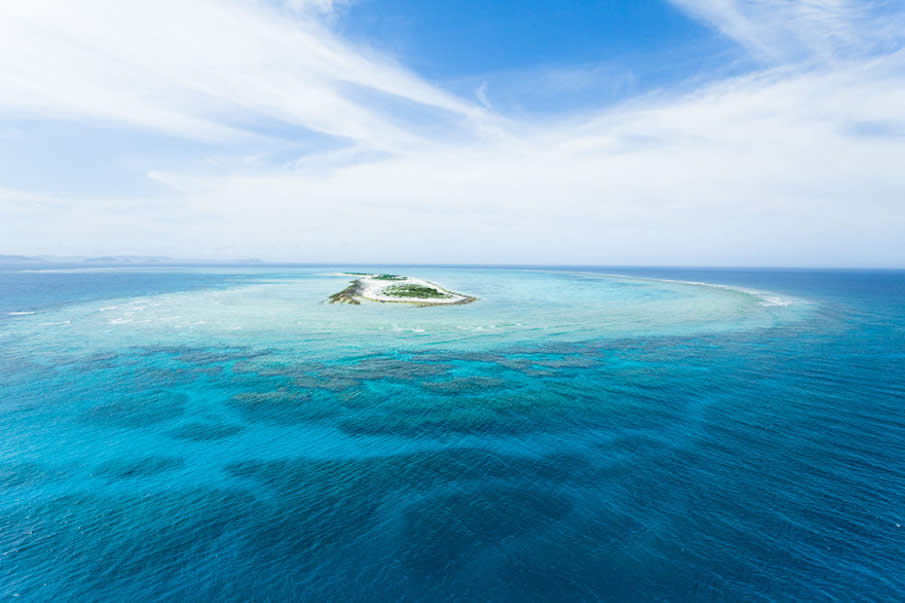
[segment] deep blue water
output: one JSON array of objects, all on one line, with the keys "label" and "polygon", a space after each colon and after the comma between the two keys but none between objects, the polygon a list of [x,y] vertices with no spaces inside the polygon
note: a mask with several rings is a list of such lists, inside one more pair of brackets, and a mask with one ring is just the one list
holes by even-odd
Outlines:
[{"label": "deep blue water", "polygon": [[[389,309],[322,305],[321,289],[339,289],[305,268],[215,268],[0,273],[0,509],[0,595],[28,600],[492,600],[496,601],[897,600],[905,593],[905,271],[600,269],[596,272],[730,285],[796,299],[799,305],[764,307],[733,292],[514,271],[449,269],[447,280],[482,297],[473,307]],[[551,318],[532,295],[510,302],[496,284],[523,281],[537,294],[580,287],[581,297]],[[655,310],[670,302],[683,312],[709,308],[706,320],[672,328]],[[525,324],[495,320],[523,308]],[[498,335],[473,334],[493,317]],[[639,308],[605,325],[622,305]],[[603,312],[588,311],[597,295]]]}]

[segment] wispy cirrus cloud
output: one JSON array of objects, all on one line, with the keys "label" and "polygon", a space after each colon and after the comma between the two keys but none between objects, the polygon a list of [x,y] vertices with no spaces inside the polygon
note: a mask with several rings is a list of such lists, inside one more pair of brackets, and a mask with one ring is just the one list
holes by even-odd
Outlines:
[{"label": "wispy cirrus cloud", "polygon": [[725,35],[739,43],[759,59],[775,63],[816,59],[825,61],[862,55],[897,44],[901,37],[902,12],[884,3],[848,0],[671,0],[674,4],[696,17],[710,23]]},{"label": "wispy cirrus cloud", "polygon": [[349,3],[349,0],[285,0],[285,5],[292,10],[302,12],[314,11],[323,14],[333,14],[339,8]]},{"label": "wispy cirrus cloud", "polygon": [[[262,3],[202,0],[188,3],[166,0],[130,3],[96,0],[75,3],[50,0],[3,3],[0,14],[0,109],[21,114],[70,119],[111,120],[195,137],[214,138],[257,134],[245,125],[259,119],[276,120],[388,150],[415,143],[419,138],[417,124],[406,123],[405,116],[387,114],[377,105],[359,102],[343,88],[353,86],[435,108],[463,122],[482,117],[483,109],[427,83],[384,56],[339,42],[317,19],[306,13],[293,20]],[[308,0],[294,4],[330,9],[334,3]]]}]

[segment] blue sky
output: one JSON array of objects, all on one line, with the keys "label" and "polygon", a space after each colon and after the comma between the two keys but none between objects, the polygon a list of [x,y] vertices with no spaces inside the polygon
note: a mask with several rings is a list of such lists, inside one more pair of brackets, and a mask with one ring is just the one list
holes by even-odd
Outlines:
[{"label": "blue sky", "polygon": [[674,49],[678,45],[698,45],[702,40],[715,41],[716,36],[705,26],[693,20],[673,5],[658,0],[581,2],[511,1],[490,2],[470,1],[427,3],[410,0],[364,0],[354,4],[354,9],[342,10],[338,30],[353,40],[382,45],[426,77],[439,80],[472,77],[477,74],[536,69],[538,65],[568,66],[613,61],[630,63]]},{"label": "blue sky", "polygon": [[518,114],[549,113],[596,107],[659,87],[680,83],[686,78],[739,66],[732,63],[744,59],[726,40],[670,3],[661,1],[480,2],[476,1],[428,3],[405,0],[390,1],[364,0],[341,12],[336,29],[355,42],[379,46],[426,78],[463,95],[473,94],[475,89],[486,83],[484,94],[496,109]]},{"label": "blue sky", "polygon": [[380,0],[135,0],[4,2],[0,16],[0,253],[83,255],[137,254],[200,258],[257,257],[274,260],[483,263],[905,266],[905,170],[905,2],[879,0],[714,0],[511,2]]}]

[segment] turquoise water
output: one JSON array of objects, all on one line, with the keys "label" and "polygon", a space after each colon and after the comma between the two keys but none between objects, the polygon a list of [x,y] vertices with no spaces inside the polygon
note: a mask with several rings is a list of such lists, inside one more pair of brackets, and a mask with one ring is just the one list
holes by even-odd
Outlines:
[{"label": "turquoise water", "polygon": [[482,600],[891,599],[905,591],[905,273],[883,272],[374,267],[419,276],[480,299],[465,306],[329,305],[323,300],[346,285],[338,267],[217,267],[0,270],[0,595],[39,600],[61,599],[394,600],[478,599]]}]

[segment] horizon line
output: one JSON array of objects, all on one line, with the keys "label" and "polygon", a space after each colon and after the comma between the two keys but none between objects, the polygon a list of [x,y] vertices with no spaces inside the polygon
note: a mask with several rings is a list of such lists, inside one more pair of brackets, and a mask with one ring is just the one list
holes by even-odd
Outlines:
[{"label": "horizon line", "polygon": [[201,266],[212,265],[227,266],[231,265],[278,266],[345,267],[355,266],[370,267],[435,267],[480,268],[590,268],[671,269],[754,270],[786,270],[790,271],[811,270],[863,270],[904,271],[905,266],[877,265],[760,265],[676,264],[615,264],[593,263],[518,263],[498,262],[494,263],[460,262],[427,263],[423,262],[360,262],[340,261],[336,262],[318,261],[274,260],[255,258],[175,258],[164,256],[109,255],[105,256],[31,256],[20,254],[0,254],[0,266],[12,266],[30,264],[88,265],[92,267],[106,267]]}]

